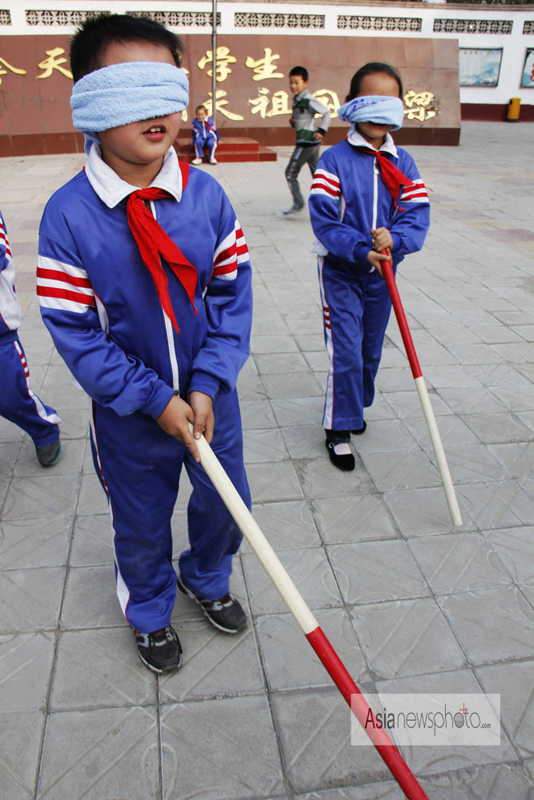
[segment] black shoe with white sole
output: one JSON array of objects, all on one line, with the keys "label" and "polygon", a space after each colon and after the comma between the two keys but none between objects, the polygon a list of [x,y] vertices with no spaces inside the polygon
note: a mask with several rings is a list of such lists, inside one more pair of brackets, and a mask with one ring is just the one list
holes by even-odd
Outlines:
[{"label": "black shoe with white sole", "polygon": [[192,599],[199,604],[204,614],[211,624],[221,631],[232,634],[236,633],[247,625],[247,617],[239,601],[232,595],[228,593],[221,597],[215,600],[210,600],[197,595],[185,586],[180,576],[177,576],[177,585],[181,592],[187,595]]},{"label": "black shoe with white sole", "polygon": [[350,450],[350,431],[342,431],[325,429],[326,436],[325,445],[328,451],[331,463],[337,468],[343,471],[353,471],[355,467],[355,459]]},{"label": "black shoe with white sole", "polygon": [[147,667],[154,672],[161,673],[177,669],[181,666],[182,656],[182,648],[176,631],[170,625],[157,631],[150,633],[144,633],[135,631],[138,651],[140,658]]}]

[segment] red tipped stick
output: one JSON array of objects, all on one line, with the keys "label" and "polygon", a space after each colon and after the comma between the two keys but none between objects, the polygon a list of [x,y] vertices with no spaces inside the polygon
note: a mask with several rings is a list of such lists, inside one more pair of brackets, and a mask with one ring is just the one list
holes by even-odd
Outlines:
[{"label": "red tipped stick", "polygon": [[[426,386],[398,290],[391,261],[382,261],[381,265],[410,365],[437,462],[453,526],[462,526],[462,518],[439,431]],[[381,254],[390,255],[387,250],[383,250]]]},{"label": "red tipped stick", "polygon": [[[202,465],[229,511],[301,629],[340,691],[399,785],[409,800],[428,800],[427,796],[384,729],[376,719],[369,705],[354,682],[272,548],[259,527],[204,437],[196,441]],[[373,725],[366,724],[372,719]],[[191,433],[194,426],[190,425]]]}]

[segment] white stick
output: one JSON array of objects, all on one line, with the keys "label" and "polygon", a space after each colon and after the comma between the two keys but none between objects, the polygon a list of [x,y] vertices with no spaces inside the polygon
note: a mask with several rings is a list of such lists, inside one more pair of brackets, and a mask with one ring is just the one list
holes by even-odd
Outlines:
[{"label": "white stick", "polygon": [[[264,535],[229,478],[203,435],[199,440],[195,440],[200,455],[201,463],[223,501],[274,585],[305,635],[309,634],[318,627],[318,623]],[[191,431],[194,429],[189,425]]]},{"label": "white stick", "polygon": [[433,447],[437,462],[451,518],[454,525],[458,527],[462,525],[462,518],[451,477],[442,442],[424,378],[422,376],[415,379],[415,383]]}]

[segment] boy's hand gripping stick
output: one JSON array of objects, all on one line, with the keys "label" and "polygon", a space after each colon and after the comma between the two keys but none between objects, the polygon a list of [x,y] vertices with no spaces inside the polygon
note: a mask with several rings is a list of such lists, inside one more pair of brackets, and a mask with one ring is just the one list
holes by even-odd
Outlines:
[{"label": "boy's hand gripping stick", "polygon": [[[196,442],[200,456],[201,463],[229,511],[301,629],[370,739],[408,799],[413,800],[428,800],[428,798],[395,746],[374,715],[370,707],[341,661],[251,514],[227,475],[205,438],[201,436]],[[193,426],[189,423],[190,429],[193,433]]]},{"label": "boy's hand gripping stick", "polygon": [[[439,432],[426,385],[415,349],[396,283],[391,261],[382,261],[381,265],[410,365],[437,462],[453,526],[462,526],[462,518],[451,477],[441,438]],[[390,255],[387,250],[383,250],[381,254]]]}]

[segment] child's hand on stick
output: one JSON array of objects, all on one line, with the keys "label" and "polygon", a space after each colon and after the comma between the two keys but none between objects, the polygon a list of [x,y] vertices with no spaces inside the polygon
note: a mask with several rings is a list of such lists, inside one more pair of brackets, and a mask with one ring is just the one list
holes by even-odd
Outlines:
[{"label": "child's hand on stick", "polygon": [[194,391],[189,394],[188,400],[194,413],[194,429],[193,434],[195,439],[199,439],[202,433],[209,444],[212,441],[214,426],[213,399],[208,395],[199,391]]},{"label": "child's hand on stick", "polygon": [[388,255],[377,252],[374,250],[370,250],[367,255],[367,260],[379,273],[383,278],[384,276],[381,262],[386,261],[391,261],[391,255],[388,249]]},{"label": "child's hand on stick", "polygon": [[[159,426],[169,435],[184,443],[189,449],[195,461],[199,462],[200,458],[195,441],[204,433],[208,442],[212,440],[214,426],[213,403],[211,397],[200,392],[191,392],[188,403],[178,396],[173,396],[164,410],[156,419]],[[194,425],[194,436],[189,432],[188,421]]]},{"label": "child's hand on stick", "polygon": [[390,233],[388,229],[384,227],[370,230],[373,240],[373,249],[380,253],[381,251],[386,249],[391,250],[393,247],[393,241]]}]

